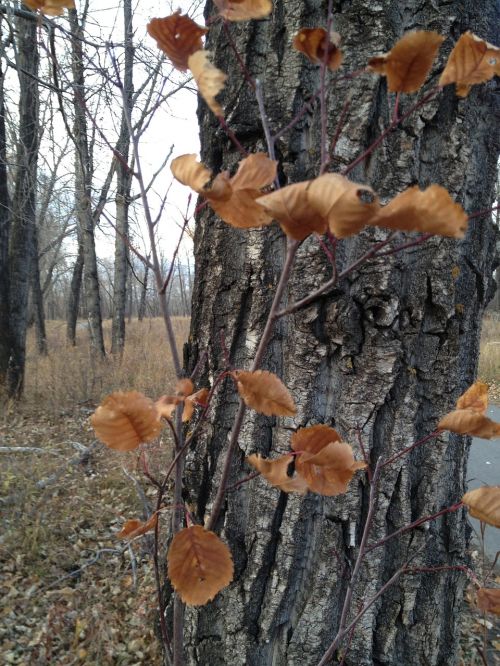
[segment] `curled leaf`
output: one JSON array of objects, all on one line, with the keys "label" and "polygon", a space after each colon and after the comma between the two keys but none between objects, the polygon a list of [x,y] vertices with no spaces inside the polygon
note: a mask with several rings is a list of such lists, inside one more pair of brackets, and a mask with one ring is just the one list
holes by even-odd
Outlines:
[{"label": "curled leaf", "polygon": [[473,408],[455,410],[449,413],[442,418],[438,424],[438,429],[445,430],[459,434],[469,435],[485,439],[490,439],[500,437],[500,424],[493,421]]},{"label": "curled leaf", "polygon": [[137,519],[132,519],[125,522],[120,532],[116,534],[116,538],[123,539],[132,539],[155,529],[158,519],[158,514],[156,511],[145,523]]},{"label": "curled leaf", "polygon": [[212,112],[218,116],[223,116],[223,110],[219,103],[215,99],[216,95],[223,89],[227,75],[212,64],[208,59],[210,52],[203,50],[199,50],[188,57],[188,66],[192,73],[198,87],[198,90]]},{"label": "curled leaf", "polygon": [[274,460],[265,459],[258,454],[252,454],[246,458],[247,462],[260,472],[272,486],[274,486],[285,492],[296,492],[300,494],[306,493],[308,488],[306,481],[300,475],[288,476],[287,472],[292,460],[291,455],[284,455]]},{"label": "curled leaf", "polygon": [[380,207],[377,195],[369,186],[354,183],[339,174],[327,173],[311,181],[307,191],[307,197],[310,205],[313,210],[327,220],[331,232],[338,238],[345,238],[356,234],[365,226],[373,223],[372,219]]},{"label": "curled leaf", "polygon": [[486,411],[488,404],[488,385],[483,382],[478,380],[461,395],[458,400],[456,406],[457,410],[466,409],[471,409],[479,413],[484,414]]},{"label": "curled leaf", "polygon": [[231,178],[227,172],[219,173],[209,186],[208,182],[213,174],[203,165],[197,162],[195,155],[184,155],[173,160],[171,167],[174,177],[181,182],[206,197],[214,211],[227,223],[237,228],[247,228],[258,227],[272,223],[271,219],[263,208],[254,201],[261,196],[261,189],[270,185],[276,178],[277,162],[269,159],[264,153],[252,154],[240,161],[236,174]]},{"label": "curled leaf", "polygon": [[500,615],[500,588],[481,588],[476,592],[478,608],[482,611]]},{"label": "curled leaf", "polygon": [[219,11],[219,15],[230,21],[240,21],[263,18],[269,15],[272,10],[272,5],[271,0],[213,0]]},{"label": "curled leaf", "polygon": [[377,56],[370,59],[368,65],[369,69],[387,77],[388,91],[410,93],[417,91],[424,83],[429,73],[438,50],[445,38],[433,31],[414,31],[404,35],[389,52],[381,56]]},{"label": "curled leaf", "polygon": [[485,486],[468,492],[463,496],[462,501],[468,508],[471,516],[476,518],[481,521],[495,527],[500,528],[500,487],[495,487]]},{"label": "curled leaf", "polygon": [[179,531],[174,537],[167,554],[168,568],[168,576],[174,588],[184,603],[195,606],[203,605],[215,597],[218,592],[229,584],[233,578],[233,562],[229,549],[216,534],[203,528],[199,524]]},{"label": "curled leaf", "polygon": [[306,452],[314,454],[318,452],[328,444],[334,442],[341,441],[341,437],[335,429],[324,424],[319,424],[314,426],[299,429],[291,436],[291,447],[293,451],[299,452]]},{"label": "curled leaf", "polygon": [[378,212],[370,224],[397,230],[416,231],[463,239],[467,226],[467,215],[460,205],[454,202],[445,188],[434,184],[422,191],[416,186],[411,187],[399,194]]},{"label": "curled leaf", "polygon": [[152,441],[159,435],[162,428],[159,414],[156,409],[154,402],[139,392],[134,391],[130,392],[115,392],[104,399],[91,418],[91,422],[97,437],[109,447],[121,451],[128,451],[137,448],[140,443]]},{"label": "curled leaf", "polygon": [[176,395],[184,398],[192,394],[194,389],[193,383],[190,379],[186,378],[182,378],[177,381],[176,386]]},{"label": "curled leaf", "polygon": [[181,397],[177,396],[164,395],[159,398],[155,403],[156,410],[160,417],[166,418],[171,420],[175,411],[177,405],[184,401]]},{"label": "curled leaf", "polygon": [[277,221],[286,235],[296,240],[303,240],[309,235],[314,232],[321,234],[325,233],[327,228],[327,222],[317,211],[312,209],[307,196],[307,190],[311,181],[305,181],[281,188],[274,192],[260,197],[257,202],[266,212],[269,217]]},{"label": "curled leaf", "polygon": [[481,39],[469,31],[461,35],[450,55],[439,80],[439,85],[444,86],[451,83],[456,83],[456,94],[461,97],[466,97],[470,91],[472,85],[481,83],[490,79],[495,75],[500,75],[500,49],[493,45]]},{"label": "curled leaf", "polygon": [[260,370],[252,372],[239,370],[235,370],[232,374],[237,383],[238,392],[247,406],[258,412],[266,415],[289,416],[295,415],[296,409],[293,399],[288,390],[276,375],[268,371]]},{"label": "curled leaf", "polygon": [[175,178],[181,183],[190,187],[196,192],[201,194],[205,186],[211,178],[212,174],[204,165],[197,161],[195,154],[184,154],[171,161],[171,171]]},{"label": "curled leaf", "polygon": [[74,0],[23,0],[23,2],[26,6],[35,11],[39,10],[44,14],[51,16],[59,16],[63,14],[65,9],[75,9],[75,5]]},{"label": "curled leaf", "polygon": [[327,496],[333,496],[347,492],[347,487],[355,472],[366,467],[364,462],[355,461],[351,446],[344,442],[340,441],[340,437],[334,429],[324,425],[311,426],[313,427],[299,429],[292,437],[291,445],[294,451],[301,452],[296,458],[296,471],[307,483],[309,490]]},{"label": "curled leaf", "polygon": [[312,62],[318,64],[322,64],[326,60],[326,64],[329,69],[333,71],[339,68],[342,62],[342,54],[339,48],[341,38],[339,34],[335,32],[331,32],[329,40],[327,31],[322,28],[302,28],[295,36],[293,40],[293,47],[302,53]]},{"label": "curled leaf", "polygon": [[184,423],[190,420],[193,414],[195,406],[198,405],[205,407],[207,403],[206,403],[209,393],[209,389],[204,388],[186,397],[184,403],[184,407],[182,419]]},{"label": "curled leaf", "polygon": [[189,16],[180,14],[180,9],[176,13],[164,18],[153,18],[147,26],[147,31],[157,42],[158,46],[167,56],[171,61],[174,67],[185,72],[188,68],[188,60],[190,56],[203,48],[202,38],[209,30],[196,24]]},{"label": "curled leaf", "polygon": [[194,389],[191,380],[184,379],[177,383],[177,395],[173,396],[164,395],[156,401],[155,406],[160,416],[171,420],[176,408],[180,403],[184,403],[182,421],[187,422],[192,416],[196,405],[206,406],[206,400],[210,390],[206,388],[201,389],[196,392],[184,397],[182,393]]}]

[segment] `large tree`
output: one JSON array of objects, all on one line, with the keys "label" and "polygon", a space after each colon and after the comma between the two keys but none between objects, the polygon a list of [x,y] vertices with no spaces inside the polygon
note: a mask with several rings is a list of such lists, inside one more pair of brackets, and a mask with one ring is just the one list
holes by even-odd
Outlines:
[{"label": "large tree", "polygon": [[[431,432],[459,394],[476,376],[482,312],[491,293],[496,230],[487,216],[471,220],[464,242],[435,237],[426,243],[366,263],[317,300],[278,322],[261,366],[278,374],[290,389],[298,406],[297,417],[281,419],[246,412],[229,483],[246,476],[245,454],[289,451],[290,428],[319,423],[334,424],[348,442],[358,442],[358,428],[372,460],[390,455]],[[186,657],[190,664],[305,665],[318,663],[336,631],[368,504],[369,487],[361,477],[351,483],[349,494],[338,498],[286,495],[257,478],[227,494],[217,526],[230,546],[235,561],[235,581],[209,605],[186,614]],[[391,197],[409,185],[443,184],[469,214],[492,205],[498,149],[498,96],[492,81],[460,100],[450,86],[409,118],[349,174],[354,181],[368,183],[383,197]],[[231,228],[205,207],[198,217],[195,244],[196,268],[191,336],[186,352],[188,371],[202,360],[204,377],[212,381],[225,366],[221,331],[235,367],[250,368],[268,314],[285,253],[286,240],[276,225],[250,232]],[[344,664],[451,664],[456,663],[459,609],[466,580],[459,570],[401,577],[366,614],[354,633]],[[440,65],[460,34],[469,29],[498,45],[499,3],[495,0],[436,2],[353,0],[333,3],[333,28],[341,34],[346,67],[350,72],[364,67],[371,56],[386,52],[407,30],[436,30],[445,36]],[[297,29],[325,24],[326,3],[276,0],[269,20],[230,25],[230,34],[249,71],[261,80],[271,131],[284,127],[318,88],[320,68],[289,47]],[[418,518],[458,501],[465,490],[467,441],[445,434],[383,472],[371,536],[375,541]],[[372,552],[362,568],[354,591],[353,612],[368,599],[413,555],[413,566],[462,565],[467,559],[467,530],[462,510],[435,521],[429,530],[413,531]],[[341,80],[329,90],[327,118],[331,137],[346,101],[344,125],[329,171],[340,171],[354,160],[390,122],[393,103],[384,78],[369,75]],[[208,426],[187,459],[187,491],[199,521],[209,513],[221,478],[221,469],[238,404],[230,381],[215,399]],[[218,23],[210,29],[206,48],[214,52],[214,64],[230,75],[222,99],[231,128],[246,149],[266,149],[254,93],[242,75],[224,27]],[[288,185],[317,175],[320,153],[321,113],[313,104],[301,120],[276,143],[280,182]],[[310,236],[299,248],[285,300],[296,301],[330,278],[331,267],[316,239]],[[199,110],[203,162],[216,172],[234,168],[240,156],[203,102]],[[381,230],[369,230],[337,245],[337,264],[340,272],[385,235]],[[413,101],[402,96],[402,113]],[[428,86],[436,85],[437,67]]]}]

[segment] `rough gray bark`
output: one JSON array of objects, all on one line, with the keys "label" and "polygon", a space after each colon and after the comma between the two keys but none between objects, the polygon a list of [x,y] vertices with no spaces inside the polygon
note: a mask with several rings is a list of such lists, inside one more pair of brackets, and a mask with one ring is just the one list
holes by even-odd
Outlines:
[{"label": "rough gray bark", "polygon": [[[141,288],[139,305],[138,310],[138,321],[142,321],[144,319],[146,311],[147,293],[148,286],[149,264],[145,264],[144,271],[143,280],[141,284]],[[149,263],[149,254],[147,260]]]},{"label": "rough gray bark", "polygon": [[[130,135],[127,123],[126,110],[122,114],[120,133],[116,148],[123,160],[117,164],[116,223],[114,279],[113,300],[112,341],[111,353],[123,353],[125,341],[125,319],[129,249],[126,241],[129,231],[129,211],[132,176],[128,163],[130,144]],[[123,91],[128,109],[132,110],[133,98],[133,64],[134,56],[132,10],[130,0],[124,0],[123,5],[124,31],[125,35],[124,62]]]},{"label": "rough gray bark", "polygon": [[39,58],[37,42],[36,25],[34,21],[19,17],[16,21],[17,37],[17,62],[19,82],[19,130],[16,157],[15,187],[12,203],[12,218],[9,241],[9,324],[11,345],[7,378],[7,392],[10,397],[18,397],[22,394],[24,379],[26,334],[28,311],[28,298],[33,234],[36,217],[35,203],[36,199],[37,163],[39,139],[38,116],[39,99],[37,79]]},{"label": "rough gray bark", "polygon": [[33,231],[32,257],[31,258],[31,289],[33,316],[35,327],[37,347],[39,355],[47,355],[48,351],[46,333],[43,294],[40,279],[39,254],[38,231],[35,224]]},{"label": "rough gray bark", "polygon": [[9,287],[10,283],[9,276],[8,252],[10,225],[10,207],[7,176],[6,137],[4,95],[4,72],[0,69],[0,386],[5,386],[11,346],[10,335],[9,310]]},{"label": "rough gray bark", "polygon": [[[94,218],[92,208],[91,190],[92,184],[92,168],[86,117],[85,84],[82,45],[83,33],[76,10],[68,10],[71,29],[71,42],[74,97],[74,135],[76,156],[75,165],[75,182],[76,212],[80,229],[83,255],[83,276],[85,295],[85,309],[89,324],[90,341],[93,348],[101,357],[105,355],[99,288],[99,284],[94,232]],[[71,340],[72,331],[68,322],[68,336]]]},{"label": "rough gray bark", "polygon": [[[367,263],[317,303],[278,323],[263,367],[277,373],[292,392],[298,407],[297,417],[276,419],[247,412],[230,484],[250,473],[243,457],[253,452],[274,456],[289,450],[290,428],[331,422],[356,449],[358,426],[372,460],[392,454],[431,432],[462,390],[473,381],[476,372],[481,319],[490,287],[496,233],[489,217],[472,220],[464,243],[436,237],[424,246]],[[352,481],[348,495],[335,498],[285,495],[258,478],[229,493],[219,529],[233,551],[235,582],[206,607],[186,611],[186,657],[188,664],[301,666],[317,664],[336,632],[347,582],[343,569],[353,564],[367,507],[368,487],[362,475]],[[493,82],[476,88],[466,100],[458,100],[451,87],[407,122],[350,175],[354,181],[370,183],[382,197],[391,197],[409,185],[443,184],[469,213],[491,206],[499,148],[498,109]],[[198,219],[195,242],[196,267],[191,336],[185,359],[191,371],[206,348],[209,353],[203,379],[213,381],[224,364],[219,335],[223,330],[234,367],[248,369],[260,337],[283,260],[284,240],[278,226],[248,232],[232,229],[205,209]],[[458,612],[466,580],[459,572],[402,577],[370,610],[356,628],[345,665],[449,665],[457,663]],[[469,28],[492,43],[498,43],[498,3],[490,0],[450,2],[440,7],[432,0],[334,2],[334,27],[342,36],[346,67],[352,71],[364,66],[370,56],[387,51],[406,30],[431,28],[447,36],[440,64],[460,34]],[[326,4],[276,0],[271,19],[230,27],[250,72],[262,79],[272,130],[285,126],[318,86],[319,69],[290,48],[291,38],[299,28],[324,25]],[[458,501],[464,492],[467,442],[445,434],[383,473],[372,537],[373,542],[415,519]],[[464,513],[459,511],[370,553],[354,593],[353,610],[370,597],[421,547],[412,565],[461,564],[467,561]],[[328,117],[332,134],[347,90],[352,101],[331,170],[341,170],[387,126],[391,113],[384,79],[369,75],[338,84],[330,98]],[[188,457],[186,492],[199,521],[204,521],[213,500],[237,403],[233,386],[228,380],[212,408],[209,424]],[[210,29],[207,48],[215,53],[215,64],[231,75],[222,99],[230,126],[244,146],[265,149],[254,97],[243,80],[221,26]],[[277,146],[283,185],[316,176],[319,154],[319,112],[307,114]],[[330,270],[315,238],[308,238],[300,248],[288,292],[289,302],[301,298],[330,277]],[[215,171],[234,167],[240,158],[204,105],[200,110],[203,162]],[[338,246],[340,271],[386,234],[383,230],[368,230]],[[440,70],[436,67],[429,85],[435,84]],[[403,95],[403,110],[412,102]]]},{"label": "rough gray bark", "polygon": [[66,337],[69,344],[75,347],[76,343],[76,328],[78,317],[80,303],[81,289],[83,277],[84,257],[83,244],[81,238],[81,232],[79,228],[77,231],[78,243],[78,247],[77,254],[73,268],[69,292],[66,316]]}]

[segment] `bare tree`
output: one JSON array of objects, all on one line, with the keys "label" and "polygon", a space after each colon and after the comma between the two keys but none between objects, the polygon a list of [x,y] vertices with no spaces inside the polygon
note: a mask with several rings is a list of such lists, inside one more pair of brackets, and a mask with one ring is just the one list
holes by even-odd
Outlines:
[{"label": "bare tree", "polygon": [[39,137],[38,112],[39,106],[39,96],[37,79],[39,58],[38,54],[36,22],[19,15],[15,22],[17,35],[16,46],[16,62],[19,80],[19,127],[17,144],[15,182],[11,208],[12,216],[9,239],[9,313],[8,322],[10,338],[10,350],[7,377],[7,392],[10,397],[19,397],[23,391],[25,363],[25,352],[31,260],[33,248],[33,237],[36,219],[36,190]]}]

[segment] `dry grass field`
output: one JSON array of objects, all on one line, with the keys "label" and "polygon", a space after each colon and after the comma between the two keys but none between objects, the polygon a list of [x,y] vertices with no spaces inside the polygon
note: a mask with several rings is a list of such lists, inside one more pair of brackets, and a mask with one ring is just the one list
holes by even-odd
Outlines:
[{"label": "dry grass field", "polygon": [[[152,503],[156,493],[137,469],[137,453],[117,453],[96,442],[88,418],[102,397],[114,390],[137,389],[154,398],[172,390],[175,380],[162,322],[158,319],[132,323],[128,328],[126,349],[122,360],[110,358],[95,364],[89,352],[85,330],[80,330],[77,348],[66,347],[64,323],[48,322],[49,357],[38,358],[30,335],[25,399],[20,406],[12,406],[0,420],[0,447],[29,447],[37,451],[1,452],[0,492],[0,664],[48,665],[160,664],[158,645],[154,632],[156,597],[151,560],[151,540],[147,537],[129,547],[114,536],[126,519],[146,517],[148,503]],[[156,445],[148,445],[148,467],[153,472],[165,468],[172,455],[167,431]],[[180,351],[188,336],[188,319],[173,319]],[[90,454],[81,459],[84,446]]]},{"label": "dry grass field", "polygon": [[500,402],[500,394],[497,388],[500,382],[500,318],[487,315],[483,321],[481,344],[481,350],[479,370],[479,376],[486,382],[494,385],[493,387],[495,395],[497,401]]},{"label": "dry grass field", "polygon": [[[114,390],[138,389],[154,399],[172,390],[174,382],[172,366],[161,320],[134,322],[127,328],[127,344],[122,360],[110,358],[96,363],[89,354],[86,329],[80,329],[77,348],[66,346],[64,322],[48,322],[49,357],[39,358],[30,335],[25,399],[22,405],[10,408],[0,419],[0,447],[32,447],[38,451],[1,452],[0,493],[0,664],[47,665],[155,665],[161,662],[154,630],[156,602],[151,560],[151,541],[147,536],[128,546],[114,537],[126,518],[145,518],[155,493],[137,467],[137,453],[115,453],[95,441],[88,417],[103,396]],[[484,328],[480,374],[485,381],[496,382],[500,376],[500,322],[487,319]],[[148,464],[152,472],[163,469],[172,455],[167,431],[156,445],[148,445]],[[467,666],[475,663],[475,645],[480,639],[480,626],[477,635],[467,630],[464,635]],[[173,320],[180,350],[188,335],[188,319]],[[109,345],[109,322],[105,327]],[[83,446],[89,454],[82,459]]]}]

